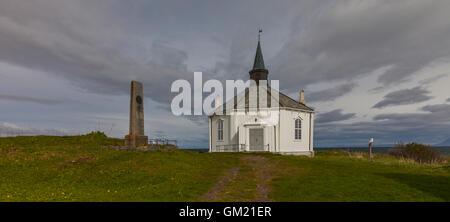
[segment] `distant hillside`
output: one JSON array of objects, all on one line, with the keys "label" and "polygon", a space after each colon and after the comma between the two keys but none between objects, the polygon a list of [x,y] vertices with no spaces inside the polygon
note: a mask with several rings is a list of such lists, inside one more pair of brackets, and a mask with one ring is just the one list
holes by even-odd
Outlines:
[{"label": "distant hillside", "polygon": [[449,138],[444,141],[440,143],[435,145],[436,146],[450,146],[450,138]]}]

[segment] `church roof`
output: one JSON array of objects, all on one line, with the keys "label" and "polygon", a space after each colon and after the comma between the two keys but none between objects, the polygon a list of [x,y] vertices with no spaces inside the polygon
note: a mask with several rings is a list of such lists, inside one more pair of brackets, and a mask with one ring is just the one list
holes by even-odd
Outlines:
[{"label": "church roof", "polygon": [[[245,103],[244,107],[247,112],[249,108],[260,108],[259,102],[259,93],[257,93],[257,98],[255,98],[256,103],[256,107],[252,107],[249,101],[250,95],[250,89],[246,88],[245,90],[237,95],[232,99],[231,99],[217,109],[223,109],[223,113],[225,114],[228,106],[233,105],[233,109],[237,109],[239,103],[244,103],[237,99],[245,99]],[[274,91],[279,93],[278,100],[278,104],[279,108],[288,108],[301,110],[309,112],[314,112],[313,109],[299,102],[280,92],[273,89]],[[267,101],[267,108],[277,107],[271,105],[273,95],[272,94],[272,89],[269,87],[267,87],[267,97],[266,95]],[[278,99],[274,98],[274,102]],[[233,103],[234,100],[234,105]]]},{"label": "church roof", "polygon": [[260,44],[260,41],[258,41],[257,49],[256,52],[254,60],[253,70],[264,70],[265,68],[264,61]]},{"label": "church roof", "polygon": [[284,94],[280,92],[279,95],[279,99],[280,107],[288,108],[292,108],[299,109],[307,111],[314,111],[313,109],[299,102]]}]

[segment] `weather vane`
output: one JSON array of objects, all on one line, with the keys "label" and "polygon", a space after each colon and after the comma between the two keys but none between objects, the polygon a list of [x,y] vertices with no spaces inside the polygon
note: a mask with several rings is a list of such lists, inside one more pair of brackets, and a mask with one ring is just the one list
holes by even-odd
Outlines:
[{"label": "weather vane", "polygon": [[260,36],[262,32],[262,31],[261,27],[258,32],[258,41],[260,41]]}]

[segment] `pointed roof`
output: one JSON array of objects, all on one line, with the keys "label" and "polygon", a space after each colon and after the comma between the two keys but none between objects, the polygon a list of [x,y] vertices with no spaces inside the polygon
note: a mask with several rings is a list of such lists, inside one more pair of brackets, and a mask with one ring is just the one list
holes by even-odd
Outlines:
[{"label": "pointed roof", "polygon": [[[301,110],[307,112],[314,112],[314,110],[306,105],[301,103],[278,91],[269,87],[266,88],[267,92],[267,108],[277,107],[281,109],[285,108],[286,109],[294,109]],[[251,89],[247,88],[241,92],[232,99],[223,104],[215,110],[222,110],[224,114],[227,112],[227,107],[232,110],[238,109],[238,103],[243,102],[245,110],[247,111],[251,108],[259,108],[259,102],[255,103],[256,107],[252,107],[249,101],[250,95],[250,90]],[[275,101],[278,100],[278,106],[275,103],[272,107],[272,97],[275,95],[272,95],[272,90],[279,93],[278,98],[275,98]],[[259,93],[255,96],[257,96],[256,101],[259,101]],[[209,116],[214,115],[213,113]],[[256,85],[252,87],[257,87]]]},{"label": "pointed roof", "polygon": [[253,70],[265,70],[265,67],[262,52],[260,44],[260,42],[258,39],[258,43],[256,52],[254,61]]}]

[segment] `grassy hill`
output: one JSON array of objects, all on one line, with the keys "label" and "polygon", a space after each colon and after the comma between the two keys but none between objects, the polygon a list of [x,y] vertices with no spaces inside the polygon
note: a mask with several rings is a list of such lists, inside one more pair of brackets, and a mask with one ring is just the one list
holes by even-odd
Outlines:
[{"label": "grassy hill", "polygon": [[450,201],[450,165],[425,165],[377,154],[371,161],[361,153],[349,153],[341,151],[333,151],[319,152],[314,158],[268,154],[201,153],[192,151],[176,150],[166,152],[160,151],[131,151],[107,149],[103,146],[124,144],[122,140],[106,138],[102,134],[65,137],[42,136],[28,137],[0,138],[0,201]]}]

